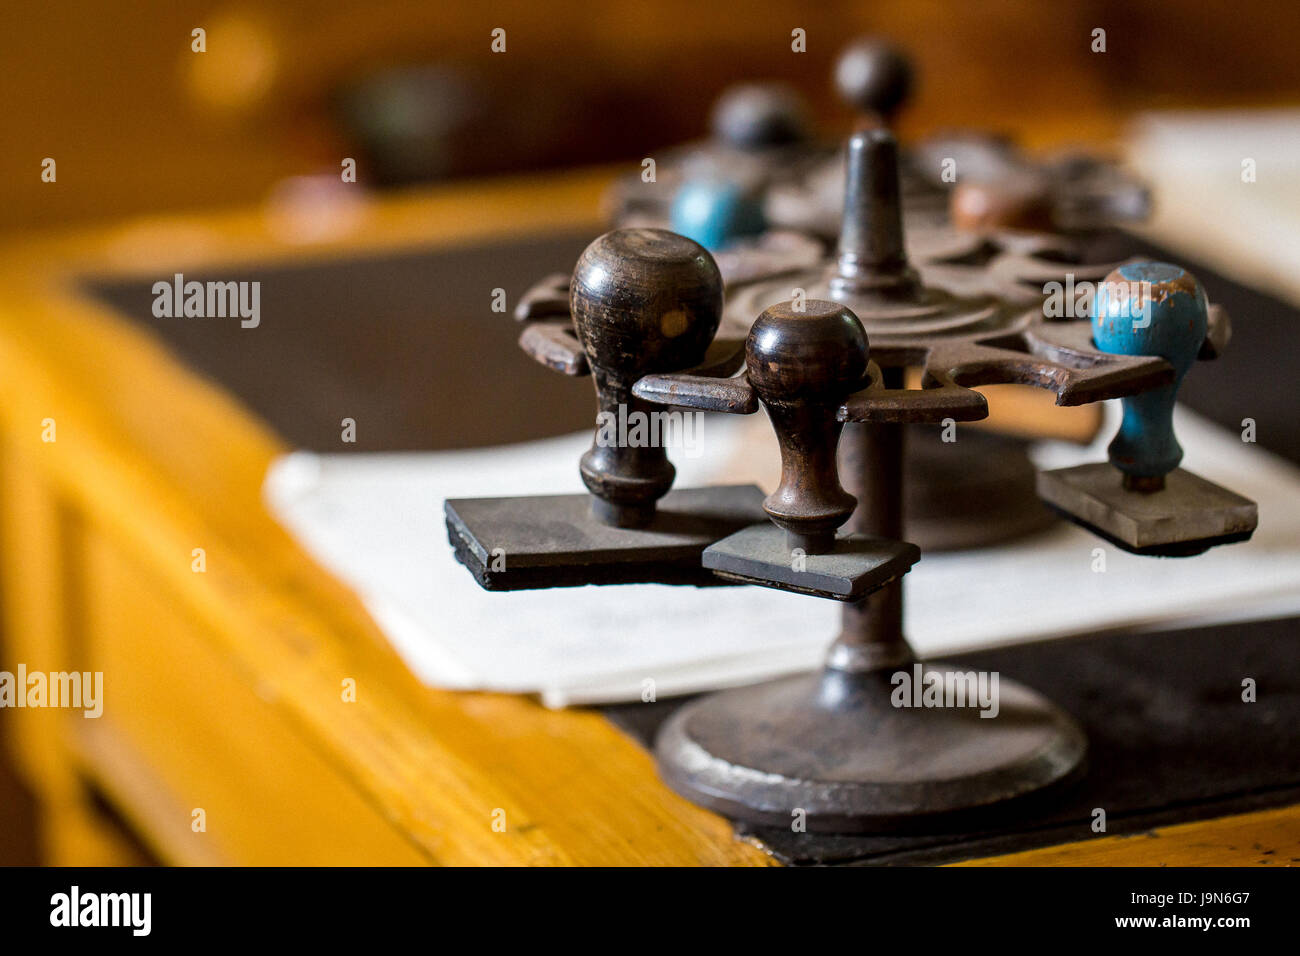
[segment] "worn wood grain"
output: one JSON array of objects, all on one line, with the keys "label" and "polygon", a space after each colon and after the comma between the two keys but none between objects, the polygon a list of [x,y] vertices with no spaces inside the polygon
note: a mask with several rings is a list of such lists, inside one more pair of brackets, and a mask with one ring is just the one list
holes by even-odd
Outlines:
[{"label": "worn wood grain", "polygon": [[1132,836],[1113,836],[965,862],[957,865],[970,866],[1294,866],[1300,863],[1300,806],[1291,806],[1164,827]]},{"label": "worn wood grain", "polygon": [[[221,390],[186,371],[148,335],[74,292],[69,281],[79,270],[143,275],[176,265],[301,257],[307,252],[272,236],[258,215],[153,224],[11,245],[0,258],[0,424],[24,471],[130,562],[146,569],[175,618],[141,623],[132,637],[103,623],[116,613],[112,588],[85,587],[64,597],[85,622],[86,656],[115,632],[123,662],[147,656],[164,646],[183,620],[194,650],[242,675],[243,691],[257,694],[299,752],[290,760],[324,768],[426,860],[448,864],[764,864],[766,854],[734,839],[726,822],[679,799],[656,780],[649,754],[594,712],[549,712],[526,698],[431,691],[418,684],[394,654],[355,596],[313,563],[266,511],[261,502],[262,476],[283,445]],[[562,209],[571,224],[594,218],[600,175],[557,180],[549,189],[508,185],[371,208],[364,231],[310,251],[322,255],[551,227]],[[60,597],[38,581],[64,559],[46,526],[29,527],[36,541],[4,556],[5,594],[28,592],[11,627],[33,634],[32,660],[66,655],[67,626],[37,624]],[[146,760],[166,753],[147,733],[164,733],[178,718],[175,701],[141,693],[113,704],[109,682],[105,720],[121,706],[128,745]],[[254,721],[229,708],[227,732],[265,761],[276,761],[276,749]],[[244,759],[230,747],[207,752],[210,791],[220,771],[237,780]],[[184,792],[196,782],[179,759],[161,770],[170,792]],[[79,753],[110,778],[115,771],[103,748],[83,746]],[[186,861],[160,823],[151,844]],[[128,816],[140,826],[175,807],[137,808]],[[356,680],[357,702],[341,703],[341,681]],[[206,573],[190,569],[194,547],[206,549]],[[57,441],[41,442],[45,418],[57,421]],[[312,835],[322,851],[339,837],[328,831]],[[504,811],[504,833],[491,824]]]}]

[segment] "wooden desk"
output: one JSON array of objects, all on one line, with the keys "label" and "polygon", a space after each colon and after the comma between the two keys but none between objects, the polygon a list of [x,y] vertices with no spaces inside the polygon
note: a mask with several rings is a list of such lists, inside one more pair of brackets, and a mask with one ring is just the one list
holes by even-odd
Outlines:
[{"label": "wooden desk", "polygon": [[[265,511],[259,491],[267,465],[286,447],[229,396],[184,368],[151,337],[77,291],[71,280],[85,274],[153,277],[221,263],[288,260],[597,223],[603,174],[583,173],[527,184],[512,182],[391,200],[368,206],[359,222],[330,240],[299,246],[276,237],[260,213],[136,223],[109,230],[10,242],[0,257],[0,519],[0,573],[7,654],[33,670],[103,670],[106,708],[98,721],[62,710],[10,710],[20,766],[42,803],[42,833],[51,863],[134,863],[141,852],[98,807],[106,802],[152,855],[176,864],[766,864],[762,850],[734,838],[727,822],[676,797],[657,780],[649,754],[593,711],[552,712],[519,697],[430,691],[411,677],[353,595],[313,563]],[[1251,844],[1276,843],[1281,858],[1300,855],[1300,811],[1280,810],[1170,828],[1151,839],[1094,841],[991,861],[1018,863],[1245,863],[1259,858]],[[205,549],[206,572],[192,570],[194,548]],[[341,688],[354,679],[357,701],[345,703]],[[203,809],[205,830],[193,828],[194,810]]]}]

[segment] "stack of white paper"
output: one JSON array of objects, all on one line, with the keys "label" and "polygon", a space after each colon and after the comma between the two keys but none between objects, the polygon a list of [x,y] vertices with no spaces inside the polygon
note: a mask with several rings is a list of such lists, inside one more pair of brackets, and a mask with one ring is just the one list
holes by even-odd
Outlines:
[{"label": "stack of white paper", "polygon": [[[470,451],[372,455],[289,454],[274,466],[265,484],[269,506],[317,559],[355,589],[413,671],[430,686],[537,693],[550,705],[638,699],[648,679],[659,696],[737,684],[816,666],[837,629],[839,603],[754,587],[700,589],[645,585],[488,594],[457,563],[447,542],[442,506],[445,498],[583,491],[575,463],[591,438],[582,434],[519,445]],[[1182,560],[1134,557],[1068,524],[1003,547],[956,555],[926,555],[907,578],[907,635],[923,654],[1134,625],[1300,612],[1300,472],[1281,459],[1180,409],[1176,424],[1187,454],[1183,465],[1258,501],[1261,526],[1251,541]],[[679,487],[716,481],[726,462],[743,453],[744,419],[709,419],[705,458],[674,453]],[[1102,458],[1112,427],[1093,448],[1041,445],[1039,462],[1048,468]],[[1105,572],[1094,571],[1096,548],[1105,549]]]}]

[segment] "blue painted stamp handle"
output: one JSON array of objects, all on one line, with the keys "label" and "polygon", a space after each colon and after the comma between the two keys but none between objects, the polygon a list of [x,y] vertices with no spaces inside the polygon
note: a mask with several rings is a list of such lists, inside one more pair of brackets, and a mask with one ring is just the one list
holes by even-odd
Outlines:
[{"label": "blue painted stamp handle", "polygon": [[1179,465],[1184,453],[1173,430],[1173,411],[1179,387],[1205,341],[1208,323],[1208,300],[1198,280],[1180,266],[1151,262],[1138,262],[1119,267],[1108,275],[1098,287],[1092,310],[1093,339],[1099,350],[1114,354],[1159,356],[1175,367],[1175,382],[1160,389],[1123,399],[1123,415],[1119,432],[1109,446],[1109,461],[1128,477],[1143,482],[1156,482]]}]

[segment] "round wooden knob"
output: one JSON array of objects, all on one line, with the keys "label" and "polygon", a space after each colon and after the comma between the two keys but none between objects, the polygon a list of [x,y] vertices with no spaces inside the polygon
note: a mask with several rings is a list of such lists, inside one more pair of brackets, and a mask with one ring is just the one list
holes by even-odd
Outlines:
[{"label": "round wooden knob", "polygon": [[984,181],[968,181],[960,183],[953,189],[950,200],[950,216],[955,227],[966,231],[981,232],[1004,228],[1043,231],[1051,231],[1054,227],[1050,189],[1042,178],[1031,173],[1026,173]]},{"label": "round wooden knob", "polygon": [[1153,262],[1141,262],[1122,265],[1104,278],[1094,298],[1092,317],[1093,339],[1099,350],[1115,354],[1160,356],[1175,367],[1175,382],[1163,388],[1123,399],[1124,410],[1120,429],[1108,449],[1109,460],[1124,473],[1126,487],[1150,492],[1164,487],[1164,476],[1178,466],[1184,453],[1174,434],[1172,416],[1179,386],[1205,341],[1208,324],[1208,297],[1195,277],[1179,266]]},{"label": "round wooden knob", "polygon": [[840,486],[835,452],[843,425],[834,418],[839,404],[866,384],[869,349],[867,333],[853,312],[838,303],[809,299],[800,311],[792,301],[769,307],[754,322],[746,343],[747,375],[769,415],[780,447],[782,466],[781,484],[763,503],[772,521],[787,532],[789,546],[810,553],[825,553],[833,547],[835,530],[851,516],[857,500]]},{"label": "round wooden knob", "polygon": [[714,138],[734,148],[749,151],[801,142],[809,138],[809,119],[806,104],[793,88],[777,83],[735,85],[724,91],[714,105],[710,124]]},{"label": "round wooden knob", "polygon": [[700,363],[717,330],[722,311],[722,278],[709,251],[688,238],[658,229],[620,229],[604,234],[589,245],[579,259],[570,283],[570,306],[575,327],[591,368],[598,400],[595,442],[579,463],[584,482],[594,496],[593,511],[603,521],[625,527],[643,526],[653,518],[656,501],[670,489],[675,472],[662,445],[644,445],[646,435],[662,434],[662,429],[636,428],[636,424],[664,411],[632,395],[632,385],[645,374],[674,372]]},{"label": "round wooden knob", "polygon": [[900,49],[882,40],[867,38],[856,41],[843,50],[836,63],[834,76],[836,87],[842,99],[858,111],[877,116],[888,122],[911,93],[913,82],[913,71],[910,61]]}]

